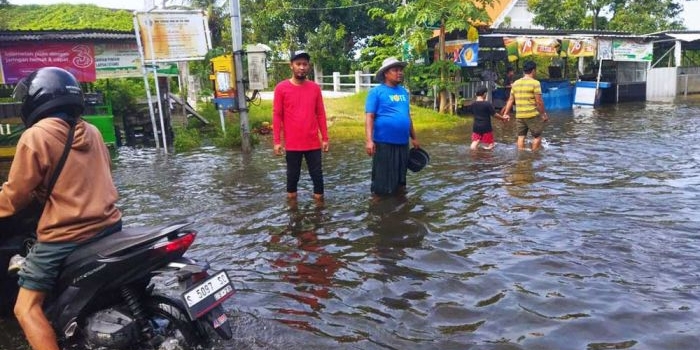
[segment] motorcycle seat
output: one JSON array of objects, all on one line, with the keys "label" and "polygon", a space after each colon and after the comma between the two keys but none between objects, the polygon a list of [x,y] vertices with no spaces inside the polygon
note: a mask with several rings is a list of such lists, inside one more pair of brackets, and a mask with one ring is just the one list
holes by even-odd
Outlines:
[{"label": "motorcycle seat", "polygon": [[119,232],[114,233],[83,245],[78,248],[66,258],[64,265],[69,265],[90,256],[107,257],[119,253],[124,250],[131,249],[137,246],[143,245],[155,242],[172,233],[182,228],[191,224],[191,222],[183,221],[172,224],[164,225],[153,227],[146,227],[126,228]]}]

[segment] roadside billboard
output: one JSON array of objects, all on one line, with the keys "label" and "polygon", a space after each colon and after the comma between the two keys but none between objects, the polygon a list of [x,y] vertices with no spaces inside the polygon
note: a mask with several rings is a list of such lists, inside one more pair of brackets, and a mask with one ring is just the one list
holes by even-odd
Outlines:
[{"label": "roadside billboard", "polygon": [[653,42],[638,42],[630,40],[612,40],[612,52],[613,60],[618,61],[652,61],[653,55]]},{"label": "roadside billboard", "polygon": [[210,37],[206,17],[202,12],[187,11],[183,12],[165,11],[152,11],[152,12],[136,14],[137,34],[140,38],[145,61],[154,62],[198,60],[203,59],[211,47]]},{"label": "roadside billboard", "polygon": [[142,77],[140,58],[137,42],[133,42],[112,42],[95,44],[95,51],[96,73],[98,79],[126,77]]},{"label": "roadside billboard", "polygon": [[0,47],[0,62],[3,71],[4,83],[13,84],[37,69],[48,66],[53,66],[69,70],[80,82],[94,82],[96,78],[96,72],[94,54],[94,45],[90,43],[64,42],[44,42],[40,43],[27,43],[20,46]]}]

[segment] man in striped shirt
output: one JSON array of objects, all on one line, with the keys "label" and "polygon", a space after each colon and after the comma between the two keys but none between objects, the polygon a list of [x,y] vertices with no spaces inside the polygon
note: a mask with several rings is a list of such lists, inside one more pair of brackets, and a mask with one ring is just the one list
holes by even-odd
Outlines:
[{"label": "man in striped shirt", "polygon": [[541,135],[544,129],[544,123],[548,121],[548,116],[545,110],[542,98],[541,86],[539,81],[535,79],[536,73],[536,64],[532,61],[526,61],[523,65],[523,70],[524,76],[513,83],[510,96],[504,108],[504,117],[509,119],[509,112],[515,103],[516,107],[517,146],[519,150],[525,150],[525,139],[529,130],[533,138],[531,147],[532,151],[538,150],[541,145]]}]

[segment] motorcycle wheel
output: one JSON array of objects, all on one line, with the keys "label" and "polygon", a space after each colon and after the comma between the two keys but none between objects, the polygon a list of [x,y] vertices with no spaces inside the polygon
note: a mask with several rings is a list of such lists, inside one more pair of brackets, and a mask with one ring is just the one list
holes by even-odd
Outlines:
[{"label": "motorcycle wheel", "polygon": [[196,325],[189,321],[186,313],[180,303],[170,298],[159,296],[153,296],[143,305],[156,335],[161,337],[165,340],[160,344],[160,348],[170,349],[174,345],[179,346],[174,349],[194,349],[201,341],[196,329]]}]

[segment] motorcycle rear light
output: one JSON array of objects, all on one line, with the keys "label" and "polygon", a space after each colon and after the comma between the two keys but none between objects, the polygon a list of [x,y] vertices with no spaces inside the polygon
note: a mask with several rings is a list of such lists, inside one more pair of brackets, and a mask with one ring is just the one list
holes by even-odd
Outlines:
[{"label": "motorcycle rear light", "polygon": [[167,253],[187,250],[193,242],[195,238],[195,234],[192,232],[186,234],[171,241],[169,241],[159,248],[163,250]]}]

